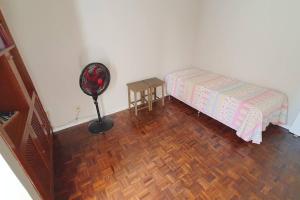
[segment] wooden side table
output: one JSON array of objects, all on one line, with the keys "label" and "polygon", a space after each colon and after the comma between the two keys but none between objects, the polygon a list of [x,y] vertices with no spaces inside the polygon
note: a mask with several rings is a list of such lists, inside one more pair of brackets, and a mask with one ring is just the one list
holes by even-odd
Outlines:
[{"label": "wooden side table", "polygon": [[[128,90],[128,103],[129,109],[131,109],[131,105],[133,105],[135,110],[135,115],[137,115],[139,110],[147,108],[151,111],[151,92],[149,86],[143,81],[139,81],[130,83],[127,84]],[[134,101],[131,101],[131,90],[134,94]],[[141,97],[138,101],[137,97],[137,93],[140,93],[140,97]],[[142,107],[138,108],[138,102],[141,102]],[[145,98],[148,97],[148,99]],[[147,91],[147,95],[146,93]]]},{"label": "wooden side table", "polygon": [[[165,82],[157,78],[149,78],[151,79],[147,79],[143,81],[147,84],[150,89],[151,97],[150,95],[151,101],[151,111],[152,109],[152,103],[156,101],[161,100],[162,104],[163,107],[164,105],[165,89],[164,84],[165,86]],[[161,88],[162,95],[160,99],[157,95],[157,89],[158,87],[162,87]]]}]

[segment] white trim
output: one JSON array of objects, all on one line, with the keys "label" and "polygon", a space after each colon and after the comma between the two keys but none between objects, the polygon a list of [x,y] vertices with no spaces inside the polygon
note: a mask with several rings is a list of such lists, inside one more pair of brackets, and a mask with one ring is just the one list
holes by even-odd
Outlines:
[{"label": "white trim", "polygon": [[[53,130],[54,134],[58,134],[56,132],[72,127],[80,124],[85,123],[92,120],[97,118],[97,116],[96,114],[91,116],[81,118],[77,120],[73,120],[69,122],[64,125],[58,126],[53,128]],[[287,125],[278,125],[281,127],[286,129],[291,133],[295,135],[300,136],[300,133],[297,132],[294,126],[296,124],[297,120],[300,120],[300,112],[292,127],[290,127]],[[108,114],[109,115],[126,110],[128,108],[123,108],[118,111]],[[299,129],[300,127],[298,127],[298,131]]]},{"label": "white trim", "polygon": [[300,136],[294,133],[296,132],[292,130],[290,126],[286,125],[278,125],[281,127],[287,130],[289,134],[291,134],[295,136],[296,137]]},{"label": "white trim", "polygon": [[290,133],[291,132],[296,135],[299,136],[300,136],[300,113],[299,113],[296,119],[290,129]]},{"label": "white trim", "polygon": [[[85,123],[97,118],[97,116],[95,113],[94,115],[83,117],[80,118],[76,120],[76,119],[73,120],[66,123],[66,124],[59,126],[54,127],[53,130],[54,134],[58,134],[56,132],[72,127],[80,124]],[[105,114],[105,116],[117,113],[118,112],[124,111],[128,109],[127,107],[123,107],[123,108],[118,109],[114,112],[109,113]]]},{"label": "white trim", "polygon": [[287,125],[277,125],[283,128],[288,130],[289,132],[290,128],[288,125]]},{"label": "white trim", "polygon": [[64,125],[58,126],[53,128],[53,131],[55,135],[56,133],[56,132],[72,127],[80,124],[85,123],[92,120],[92,119],[96,119],[97,117],[97,115],[93,115],[93,116],[86,117],[76,120],[71,121],[67,123]]}]

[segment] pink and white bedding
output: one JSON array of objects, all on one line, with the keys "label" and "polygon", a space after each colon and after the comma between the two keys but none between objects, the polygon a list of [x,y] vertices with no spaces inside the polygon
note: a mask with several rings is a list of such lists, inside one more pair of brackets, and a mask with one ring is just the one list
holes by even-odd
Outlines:
[{"label": "pink and white bedding", "polygon": [[167,75],[165,79],[167,87],[167,93],[180,100],[201,112],[211,117],[236,130],[236,134],[245,141],[251,141],[258,144],[262,142],[262,133],[270,123],[278,125],[283,125],[287,123],[288,101],[287,96],[280,92],[270,89],[251,84],[210,72],[195,68],[178,71]]}]

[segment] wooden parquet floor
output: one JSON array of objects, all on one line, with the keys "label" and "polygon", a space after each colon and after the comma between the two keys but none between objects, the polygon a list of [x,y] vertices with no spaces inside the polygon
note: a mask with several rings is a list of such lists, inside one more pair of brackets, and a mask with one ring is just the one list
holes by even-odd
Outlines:
[{"label": "wooden parquet floor", "polygon": [[133,112],[123,111],[113,115],[115,127],[104,135],[92,135],[87,132],[87,124],[80,125],[63,131],[55,137],[55,192],[57,200],[114,199],[118,200],[127,199],[152,199],[156,200],[177,199],[300,199],[300,138],[296,138],[284,129],[276,126],[270,126],[263,135],[263,143],[259,145],[244,142],[235,135],[233,130],[202,114],[198,117],[195,110],[172,98],[171,102],[167,100],[164,109],[159,105],[154,105],[154,110],[150,113],[146,110],[139,113],[138,117],[134,116]]}]

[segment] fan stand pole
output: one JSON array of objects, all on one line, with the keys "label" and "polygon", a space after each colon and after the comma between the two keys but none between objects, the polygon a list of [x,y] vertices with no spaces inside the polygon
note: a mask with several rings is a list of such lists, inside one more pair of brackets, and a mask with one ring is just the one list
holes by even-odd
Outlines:
[{"label": "fan stand pole", "polygon": [[97,99],[99,97],[97,96],[93,96],[94,103],[96,107],[98,117],[99,123],[102,123],[102,119],[100,113]]},{"label": "fan stand pole", "polygon": [[106,117],[101,117],[97,100],[98,96],[93,96],[94,103],[96,107],[98,118],[90,122],[89,127],[89,131],[94,134],[98,134],[103,133],[109,130],[113,127],[113,122],[110,118]]}]

